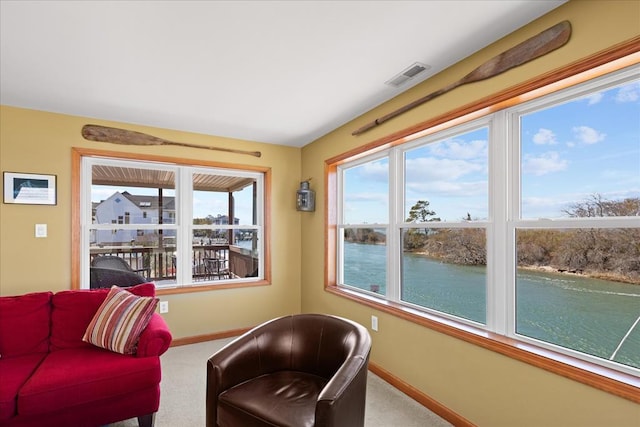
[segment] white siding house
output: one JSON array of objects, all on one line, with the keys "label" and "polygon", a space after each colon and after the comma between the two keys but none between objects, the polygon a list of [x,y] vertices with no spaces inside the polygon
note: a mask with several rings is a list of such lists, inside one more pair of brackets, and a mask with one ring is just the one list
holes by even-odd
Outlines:
[{"label": "white siding house", "polygon": [[[122,192],[116,192],[96,205],[94,215],[94,221],[98,224],[157,224],[161,223],[170,224],[175,223],[175,197],[162,197],[162,221],[159,221],[160,211],[157,196],[143,196],[133,195],[126,191]],[[157,230],[113,229],[109,230],[96,230],[95,243],[99,245],[117,245],[135,243],[144,243],[143,236],[156,233]],[[165,230],[165,236],[176,234],[170,230]]]}]

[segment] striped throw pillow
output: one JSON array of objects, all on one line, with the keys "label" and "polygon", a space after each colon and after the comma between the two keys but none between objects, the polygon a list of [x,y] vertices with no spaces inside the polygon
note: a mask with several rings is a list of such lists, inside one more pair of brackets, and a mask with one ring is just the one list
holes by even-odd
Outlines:
[{"label": "striped throw pillow", "polygon": [[132,354],[136,353],[139,336],[147,325],[155,310],[158,300],[154,297],[140,297],[116,286],[112,286],[106,298],[97,311],[87,328],[83,337],[83,341],[108,350],[123,354]]}]

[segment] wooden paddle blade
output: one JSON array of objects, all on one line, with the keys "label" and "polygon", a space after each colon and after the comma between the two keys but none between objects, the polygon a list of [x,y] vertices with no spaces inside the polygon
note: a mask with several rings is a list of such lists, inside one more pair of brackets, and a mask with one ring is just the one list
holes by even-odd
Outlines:
[{"label": "wooden paddle blade", "polygon": [[82,127],[82,135],[85,139],[100,142],[105,142],[129,145],[162,145],[170,142],[144,133],[116,128],[88,124]]},{"label": "wooden paddle blade", "polygon": [[83,127],[81,132],[83,137],[88,140],[128,145],[147,146],[156,145],[169,145],[211,150],[250,155],[257,157],[261,157],[261,152],[257,151],[250,151],[221,147],[207,146],[180,142],[176,142],[160,138],[140,132],[116,128],[88,124]]},{"label": "wooden paddle blade", "polygon": [[486,79],[500,74],[512,68],[519,66],[539,57],[547,54],[561,47],[567,43],[571,34],[571,25],[569,21],[563,21],[527,40],[491,59],[478,67],[461,79],[462,83],[469,83]]},{"label": "wooden paddle blade", "polygon": [[563,21],[506,51],[484,63],[459,80],[387,114],[355,130],[352,135],[358,135],[403,113],[435,98],[461,85],[490,78],[544,55],[566,44],[571,34],[571,25],[569,21]]}]

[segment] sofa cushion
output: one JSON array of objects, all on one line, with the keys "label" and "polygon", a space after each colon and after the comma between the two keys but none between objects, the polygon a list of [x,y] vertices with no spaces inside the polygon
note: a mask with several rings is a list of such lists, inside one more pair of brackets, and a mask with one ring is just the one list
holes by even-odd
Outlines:
[{"label": "sofa cushion", "polygon": [[328,381],[324,378],[312,374],[290,371],[280,371],[270,374],[266,374],[240,384],[225,391],[219,395],[217,419],[219,425],[258,426],[271,426],[310,427],[315,424],[315,410],[317,398]]},{"label": "sofa cushion", "polygon": [[143,390],[158,386],[161,378],[160,360],[156,357],[140,358],[119,354],[91,346],[87,348],[66,349],[50,353],[19,392],[17,407],[19,415],[44,414],[133,393],[137,390]]},{"label": "sofa cushion", "polygon": [[[96,289],[94,290],[73,290],[57,292],[52,298],[51,330],[50,347],[51,351],[73,348],[89,348],[93,345],[82,341],[83,336],[95,313],[107,296],[109,289]],[[132,294],[142,296],[155,296],[155,286],[152,282],[127,288]]]},{"label": "sofa cushion", "polygon": [[140,297],[116,286],[112,286],[106,298],[96,312],[82,339],[96,346],[122,354],[131,354],[135,353],[139,336],[147,325],[157,306],[158,299],[154,297]]},{"label": "sofa cushion", "polygon": [[45,357],[47,353],[35,353],[8,358],[0,359],[0,425],[5,420],[13,417],[16,413],[16,404],[18,391],[23,385]]},{"label": "sofa cushion", "polygon": [[52,292],[40,292],[18,296],[0,297],[0,357],[4,358],[21,355],[48,351],[49,344],[51,305]]}]

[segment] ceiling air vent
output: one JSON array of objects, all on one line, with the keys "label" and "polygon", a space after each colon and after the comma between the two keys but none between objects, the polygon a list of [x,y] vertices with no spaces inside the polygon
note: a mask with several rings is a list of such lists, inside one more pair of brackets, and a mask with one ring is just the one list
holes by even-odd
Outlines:
[{"label": "ceiling air vent", "polygon": [[389,80],[384,83],[394,87],[399,87],[409,81],[414,81],[419,80],[427,75],[424,72],[430,68],[430,66],[422,63],[416,62]]}]

